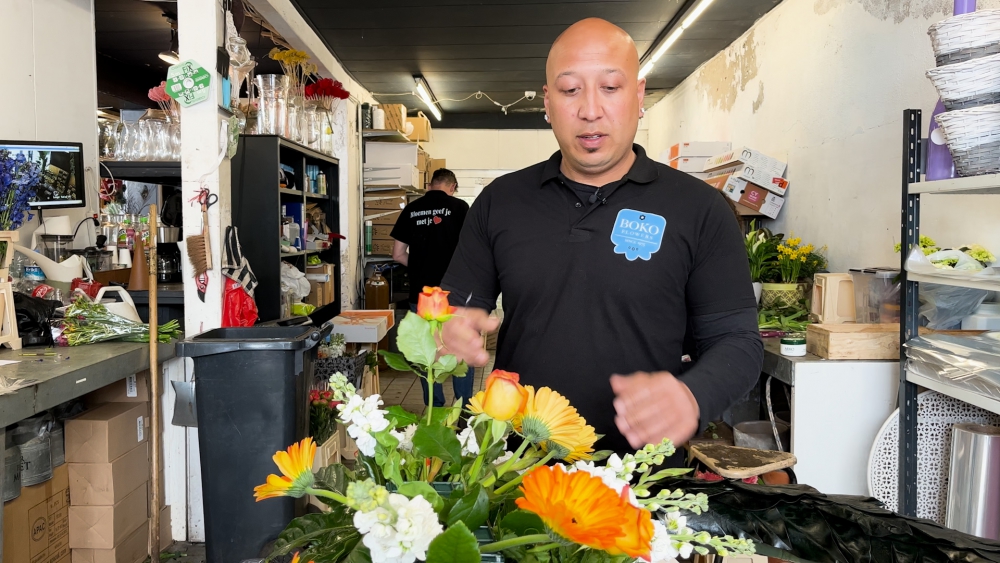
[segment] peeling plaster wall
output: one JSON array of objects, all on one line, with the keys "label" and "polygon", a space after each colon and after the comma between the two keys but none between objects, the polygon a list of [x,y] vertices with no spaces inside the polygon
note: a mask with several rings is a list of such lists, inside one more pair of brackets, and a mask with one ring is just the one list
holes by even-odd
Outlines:
[{"label": "peeling plaster wall", "polygon": [[[850,267],[898,264],[892,245],[899,240],[902,114],[906,108],[924,109],[924,136],[937,95],[924,73],[935,64],[926,28],[952,11],[952,0],[785,0],[729,47],[700,68],[648,112],[648,151],[655,156],[677,141],[730,140],[735,145],[746,145],[787,161],[790,186],[784,208],[772,227],[829,248],[831,271],[845,271]],[[997,201],[989,196],[923,197],[922,232],[949,246],[978,241],[995,251],[1000,250],[1000,222],[996,221]],[[979,9],[1000,8],[1000,0],[979,0]]]}]

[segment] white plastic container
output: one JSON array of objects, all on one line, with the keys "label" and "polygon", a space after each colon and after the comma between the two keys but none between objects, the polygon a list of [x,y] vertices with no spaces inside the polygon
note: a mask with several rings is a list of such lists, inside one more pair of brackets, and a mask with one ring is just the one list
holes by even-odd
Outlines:
[{"label": "white plastic container", "polygon": [[961,326],[961,330],[1000,330],[1000,303],[983,303],[974,314],[963,319]]}]

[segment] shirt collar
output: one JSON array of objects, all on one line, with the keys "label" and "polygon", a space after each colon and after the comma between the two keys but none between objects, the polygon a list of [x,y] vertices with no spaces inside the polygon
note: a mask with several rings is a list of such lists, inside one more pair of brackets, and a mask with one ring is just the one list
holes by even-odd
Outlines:
[{"label": "shirt collar", "polygon": [[[632,166],[628,172],[623,178],[624,181],[630,181],[641,184],[649,183],[654,181],[658,178],[659,174],[654,162],[647,156],[643,147],[637,144],[633,144],[633,148],[636,158]],[[540,187],[544,187],[548,183],[558,178],[560,174],[560,169],[562,157],[561,151],[556,151],[549,159],[544,166],[540,183]]]}]

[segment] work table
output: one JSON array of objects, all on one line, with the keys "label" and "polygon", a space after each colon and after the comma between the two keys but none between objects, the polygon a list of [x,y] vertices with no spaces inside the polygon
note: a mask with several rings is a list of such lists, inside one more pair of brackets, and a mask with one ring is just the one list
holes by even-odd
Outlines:
[{"label": "work table", "polygon": [[[27,348],[17,351],[5,349],[0,350],[0,361],[19,361],[19,363],[0,366],[0,429],[139,372],[149,369],[149,345],[142,343],[108,342],[74,347],[59,347],[47,350],[42,348]],[[159,344],[159,360],[165,361],[175,356],[175,343]],[[47,352],[55,352],[57,356],[32,357],[19,355]]]}]

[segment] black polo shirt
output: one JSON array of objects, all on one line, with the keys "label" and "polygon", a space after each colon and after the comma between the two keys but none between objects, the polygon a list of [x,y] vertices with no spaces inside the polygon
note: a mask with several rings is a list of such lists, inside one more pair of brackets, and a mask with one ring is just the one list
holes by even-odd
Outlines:
[{"label": "black polo shirt", "polygon": [[409,245],[408,270],[410,286],[410,303],[416,306],[418,297],[424,286],[436,287],[440,285],[456,247],[469,207],[467,203],[440,190],[429,190],[426,194],[407,205],[400,215],[390,234],[392,238]]},{"label": "black polo shirt", "polygon": [[682,377],[698,401],[703,424],[715,419],[750,388],[761,372],[762,346],[756,326],[756,307],[743,240],[738,224],[720,193],[700,180],[649,159],[637,144],[635,163],[623,180],[594,189],[594,204],[586,190],[575,191],[560,174],[561,154],[557,152],[548,161],[499,178],[486,188],[472,206],[442,286],[453,292],[454,302],[491,310],[502,291],[505,319],[499,335],[495,368],[518,372],[525,384],[548,386],[565,395],[596,430],[606,436],[597,447],[621,452],[631,449],[615,425],[609,376],[639,371],[680,373],[683,342],[689,320],[699,354],[699,362]]}]

